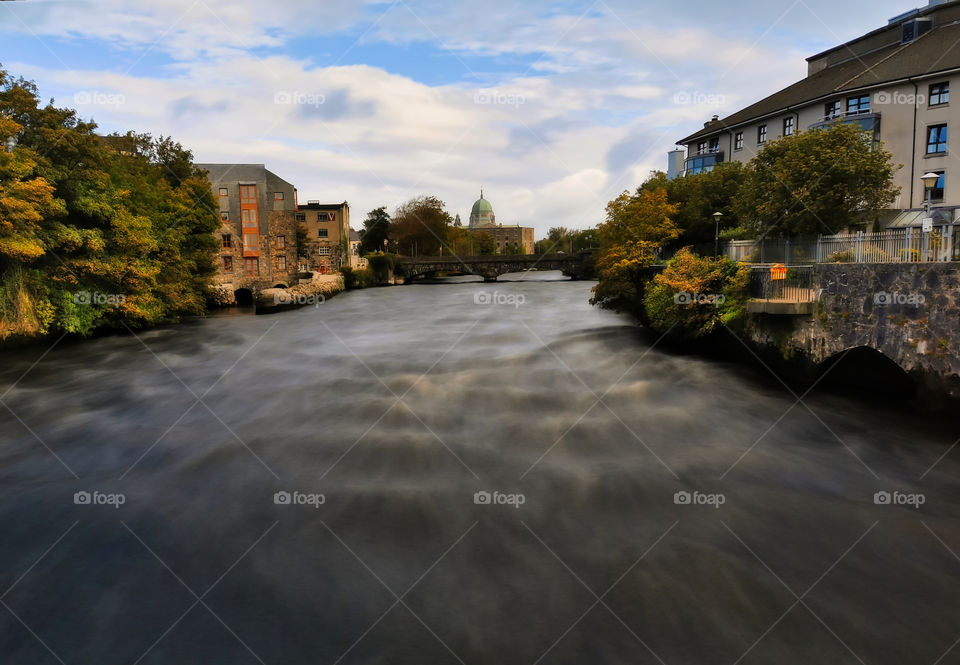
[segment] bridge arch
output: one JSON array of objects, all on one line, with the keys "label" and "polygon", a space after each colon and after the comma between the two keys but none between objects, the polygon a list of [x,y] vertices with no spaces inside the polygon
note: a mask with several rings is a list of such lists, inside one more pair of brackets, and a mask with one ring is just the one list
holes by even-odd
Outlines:
[{"label": "bridge arch", "polygon": [[917,389],[916,382],[903,367],[887,355],[869,346],[854,346],[833,354],[819,364],[817,377],[823,387],[841,389],[848,391],[852,388],[870,395],[893,400],[909,399],[915,396]]},{"label": "bridge arch", "polygon": [[254,294],[252,290],[248,288],[239,288],[234,291],[234,297],[235,301],[238,306],[254,306]]}]

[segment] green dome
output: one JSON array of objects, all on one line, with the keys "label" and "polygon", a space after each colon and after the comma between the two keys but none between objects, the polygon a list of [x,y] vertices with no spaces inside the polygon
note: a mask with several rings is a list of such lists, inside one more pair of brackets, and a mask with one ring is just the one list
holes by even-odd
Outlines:
[{"label": "green dome", "polygon": [[493,213],[493,208],[489,201],[481,197],[473,205],[471,213],[472,215],[476,215],[484,213]]}]

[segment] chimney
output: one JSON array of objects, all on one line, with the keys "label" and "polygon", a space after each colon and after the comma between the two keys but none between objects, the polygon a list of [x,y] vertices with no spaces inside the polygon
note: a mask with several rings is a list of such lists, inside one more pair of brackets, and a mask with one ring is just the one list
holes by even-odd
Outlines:
[{"label": "chimney", "polygon": [[712,116],[711,120],[704,123],[704,128],[708,128],[709,127],[713,124],[719,122],[719,116],[717,115],[713,115],[715,116]]}]

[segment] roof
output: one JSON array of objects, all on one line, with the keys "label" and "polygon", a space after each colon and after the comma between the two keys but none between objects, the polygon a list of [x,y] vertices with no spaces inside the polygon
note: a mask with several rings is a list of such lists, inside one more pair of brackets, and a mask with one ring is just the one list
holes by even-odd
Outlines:
[{"label": "roof", "polygon": [[862,89],[873,88],[912,77],[926,76],[960,67],[960,49],[953,48],[960,40],[960,23],[951,23],[936,27],[908,44],[896,43],[826,68],[743,109],[710,124],[678,142],[685,144],[763,117],[810,104],[818,99]]},{"label": "roof", "polygon": [[266,169],[264,164],[240,164],[218,163],[196,163],[195,167],[205,170],[209,172],[209,179],[212,183],[219,182],[254,181],[263,181],[266,177]]},{"label": "roof", "polygon": [[481,197],[474,203],[471,211],[471,215],[486,213],[493,213],[493,208],[489,201],[484,198],[481,193]]},{"label": "roof", "polygon": [[297,208],[298,211],[311,210],[317,210],[336,211],[343,207],[349,207],[346,201],[345,202],[332,204],[309,203],[303,204],[299,204]]},{"label": "roof", "polygon": [[351,228],[349,232],[349,240],[352,241],[360,241],[360,236],[358,232],[352,228]]}]

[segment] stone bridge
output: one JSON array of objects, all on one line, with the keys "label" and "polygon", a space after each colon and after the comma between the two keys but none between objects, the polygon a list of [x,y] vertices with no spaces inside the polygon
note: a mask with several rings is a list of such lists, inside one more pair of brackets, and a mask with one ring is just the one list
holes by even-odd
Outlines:
[{"label": "stone bridge", "polygon": [[960,262],[943,263],[869,264],[819,264],[812,267],[812,306],[804,311],[750,314],[747,318],[744,331],[753,342],[767,348],[776,347],[782,357],[802,356],[822,367],[846,355],[868,353],[881,355],[923,383],[935,386],[936,391],[958,394],[960,375]]},{"label": "stone bridge", "polygon": [[590,277],[592,253],[584,252],[577,255],[557,254],[527,255],[513,255],[422,257],[402,257],[399,266],[399,271],[406,278],[424,277],[444,273],[469,274],[482,276],[485,281],[495,281],[499,275],[532,269],[549,270],[558,270],[575,280]]}]

